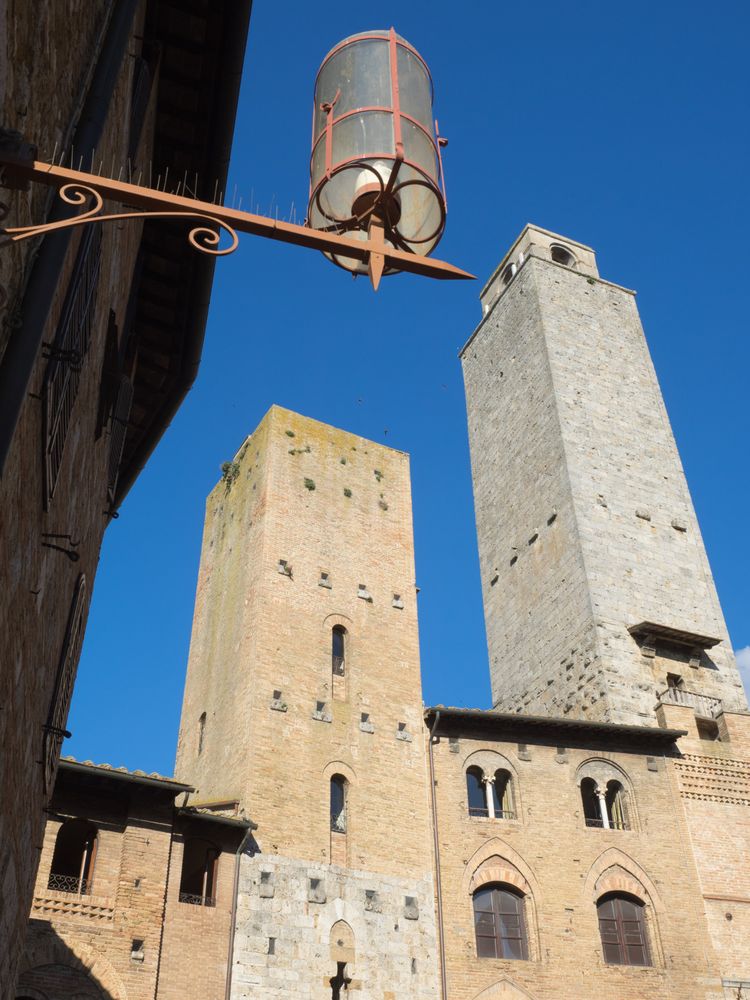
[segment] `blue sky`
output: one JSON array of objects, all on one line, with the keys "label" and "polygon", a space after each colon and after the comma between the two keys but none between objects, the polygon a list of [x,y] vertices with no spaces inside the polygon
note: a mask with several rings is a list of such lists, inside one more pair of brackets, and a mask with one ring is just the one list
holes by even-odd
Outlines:
[{"label": "blue sky", "polygon": [[435,81],[435,113],[449,142],[444,158],[449,200],[448,228],[438,255],[479,275],[479,282],[441,283],[404,275],[384,280],[377,296],[311,251],[244,237],[236,254],[218,262],[201,372],[196,385],[107,533],[98,573],[64,754],[167,773],[172,770],[189,639],[205,499],[220,470],[273,402],[411,453],[425,702],[490,707],[462,380],[457,352],[480,319],[478,290],[527,221],[594,246],[602,277],[638,290],[638,304],[696,507],[731,634],[750,675],[748,488],[748,338],[746,272],[748,253],[747,4],[723,2],[559,3],[380,3],[374,20],[350,2],[272,4],[255,0],[228,188],[263,213],[305,214],[313,80],[320,60],[334,43],[355,31],[393,26],[427,58]]}]

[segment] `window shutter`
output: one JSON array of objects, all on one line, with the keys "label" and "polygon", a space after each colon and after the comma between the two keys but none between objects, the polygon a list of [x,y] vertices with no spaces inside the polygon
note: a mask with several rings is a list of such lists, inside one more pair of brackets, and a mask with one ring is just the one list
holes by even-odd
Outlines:
[{"label": "window shutter", "polygon": [[56,488],[73,408],[78,393],[81,370],[89,347],[96,303],[96,296],[101,263],[101,225],[93,224],[84,229],[59,323],[49,353],[50,360],[45,373],[42,392],[44,437],[44,506],[47,510]]},{"label": "window shutter", "polygon": [[87,590],[85,574],[81,574],[77,580],[68,620],[52,698],[44,733],[43,761],[45,792],[51,791],[68,715],[73,688],[84,632]]}]

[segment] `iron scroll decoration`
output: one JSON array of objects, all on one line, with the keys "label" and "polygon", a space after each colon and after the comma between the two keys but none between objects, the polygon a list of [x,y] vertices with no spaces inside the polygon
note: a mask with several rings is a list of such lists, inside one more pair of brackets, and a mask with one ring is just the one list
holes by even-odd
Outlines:
[{"label": "iron scroll decoration", "polygon": [[[223,256],[231,253],[237,248],[239,241],[237,233],[229,224],[218,218],[198,212],[182,211],[145,211],[102,214],[104,199],[95,188],[79,182],[71,182],[61,186],[58,191],[61,200],[72,206],[84,206],[93,198],[93,205],[75,216],[55,222],[23,227],[8,227],[3,230],[9,242],[18,242],[54,231],[78,226],[87,222],[102,221],[117,221],[142,218],[183,218],[199,220],[204,224],[192,228],[188,234],[188,241],[197,251],[214,256]],[[230,245],[219,249],[221,231],[229,235],[231,240]],[[8,207],[0,204],[0,221],[8,214]]]}]

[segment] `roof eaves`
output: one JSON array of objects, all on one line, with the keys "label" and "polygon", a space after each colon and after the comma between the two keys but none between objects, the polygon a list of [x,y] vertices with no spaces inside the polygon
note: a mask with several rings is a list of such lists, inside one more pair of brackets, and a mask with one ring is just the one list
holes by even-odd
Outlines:
[{"label": "roof eaves", "polygon": [[493,710],[460,708],[438,705],[425,708],[424,716],[426,720],[440,713],[441,718],[463,719],[467,722],[480,723],[495,723],[516,729],[525,728],[540,730],[576,732],[596,736],[605,735],[624,738],[629,741],[649,742],[662,744],[673,743],[681,737],[687,735],[687,731],[663,728],[655,726],[638,726],[578,719],[566,719],[542,716],[534,716],[517,713],[504,713]]},{"label": "roof eaves", "polygon": [[135,783],[149,787],[155,787],[174,795],[183,792],[191,792],[195,790],[192,786],[155,773],[151,774],[133,772],[123,768],[115,768],[108,765],[95,764],[91,762],[80,762],[71,758],[61,758],[59,765],[60,770]]}]

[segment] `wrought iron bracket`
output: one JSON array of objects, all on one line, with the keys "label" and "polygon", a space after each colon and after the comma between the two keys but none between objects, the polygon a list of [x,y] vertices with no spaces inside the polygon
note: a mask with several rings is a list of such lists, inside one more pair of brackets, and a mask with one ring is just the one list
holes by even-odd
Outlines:
[{"label": "wrought iron bracket", "polygon": [[[195,224],[188,232],[188,240],[196,250],[214,256],[222,256],[232,253],[238,245],[238,233],[243,232],[361,261],[367,264],[372,260],[376,265],[371,271],[379,272],[381,257],[385,268],[441,279],[472,279],[473,275],[448,263],[382,244],[375,232],[366,240],[356,240],[338,233],[322,231],[167,192],[38,161],[32,158],[36,151],[18,135],[0,131],[0,185],[18,190],[28,186],[31,181],[55,187],[64,203],[82,209],[77,215],[53,222],[21,227],[0,227],[0,235],[7,237],[0,247],[63,229],[80,226],[95,222],[159,218],[171,220],[192,220]],[[105,199],[135,210],[110,213],[102,212]],[[7,215],[8,207],[0,204],[0,222]],[[228,245],[220,246],[222,235],[229,238]]]}]

